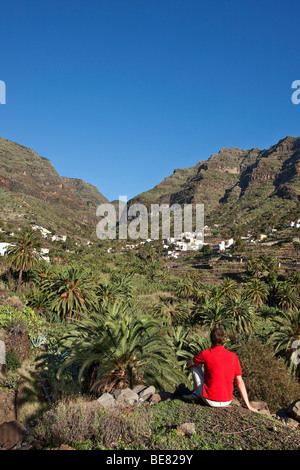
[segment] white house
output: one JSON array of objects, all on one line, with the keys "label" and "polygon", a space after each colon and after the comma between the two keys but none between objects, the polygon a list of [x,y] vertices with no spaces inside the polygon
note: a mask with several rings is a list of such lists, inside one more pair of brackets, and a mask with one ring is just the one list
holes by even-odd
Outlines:
[{"label": "white house", "polygon": [[51,234],[51,232],[45,228],[41,226],[35,225],[34,226],[33,224],[32,229],[37,230],[39,230],[40,231],[42,236],[45,238],[47,238],[47,236]]},{"label": "white house", "polygon": [[53,235],[52,237],[52,241],[61,241],[65,242],[67,237],[66,236],[66,235],[61,236],[57,235]]},{"label": "white house", "polygon": [[0,256],[4,256],[8,247],[10,246],[14,246],[12,244],[1,242],[0,245]]}]

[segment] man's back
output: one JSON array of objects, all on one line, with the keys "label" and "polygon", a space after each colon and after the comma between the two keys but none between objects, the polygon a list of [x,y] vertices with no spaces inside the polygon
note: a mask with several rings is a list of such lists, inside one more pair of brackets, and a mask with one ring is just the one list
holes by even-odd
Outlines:
[{"label": "man's back", "polygon": [[240,363],[238,357],[233,353],[225,349],[224,346],[218,345],[216,346],[205,350],[195,356],[193,360],[195,365],[204,364],[204,377],[203,396],[211,400],[224,402],[232,400],[233,385],[233,381],[236,376],[241,376],[242,374]]}]

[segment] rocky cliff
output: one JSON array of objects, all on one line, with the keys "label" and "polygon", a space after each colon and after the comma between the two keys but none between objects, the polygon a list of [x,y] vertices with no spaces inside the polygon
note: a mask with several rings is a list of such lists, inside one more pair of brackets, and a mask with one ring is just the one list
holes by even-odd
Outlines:
[{"label": "rocky cliff", "polygon": [[133,198],[130,203],[139,202],[149,205],[153,203],[181,203],[203,203],[205,207],[205,215],[207,221],[223,222],[227,220],[242,220],[251,223],[256,220],[265,218],[265,220],[278,219],[297,212],[300,207],[300,137],[296,138],[288,136],[266,150],[255,148],[244,150],[236,148],[223,148],[216,154],[211,155],[208,160],[197,163],[194,167],[174,171],[174,173],[152,189]]},{"label": "rocky cliff", "polygon": [[87,235],[91,230],[95,231],[97,219],[95,214],[97,205],[108,201],[95,187],[79,179],[72,179],[60,176],[48,159],[40,156],[31,149],[22,146],[16,143],[0,138],[0,189],[1,217],[4,225],[10,222],[12,226],[16,224],[21,225],[32,222],[42,225],[55,231],[62,231],[67,234],[77,233]]}]

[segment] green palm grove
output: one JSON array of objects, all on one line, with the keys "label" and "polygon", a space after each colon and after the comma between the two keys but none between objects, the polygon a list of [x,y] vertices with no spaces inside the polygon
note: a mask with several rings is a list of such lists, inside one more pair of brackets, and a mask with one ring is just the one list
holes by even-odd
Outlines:
[{"label": "green palm grove", "polygon": [[[23,293],[29,306],[48,322],[50,330],[42,332],[47,338],[47,347],[43,354],[43,363],[57,375],[57,380],[76,380],[82,390],[94,394],[140,383],[153,384],[166,390],[172,390],[180,383],[190,383],[185,366],[186,361],[200,350],[209,347],[209,331],[215,326],[220,326],[226,330],[229,347],[248,338],[255,338],[274,347],[274,354],[284,358],[292,373],[299,376],[299,367],[291,360],[295,355],[292,346],[300,337],[299,313],[300,277],[295,271],[283,278],[278,276],[276,264],[270,257],[251,258],[247,264],[243,281],[239,283],[227,278],[216,284],[203,284],[198,273],[190,272],[184,277],[171,275],[165,271],[154,250],[140,250],[136,254],[126,253],[123,259],[116,255],[113,265],[110,257],[103,254],[97,259],[92,255],[85,254],[75,260],[73,256],[66,256],[62,262],[49,264],[41,262],[38,255],[39,244],[32,231],[24,231],[17,237],[15,245],[8,250],[7,255],[10,265],[18,274],[16,290]],[[23,272],[27,273],[26,282],[22,284]]]}]

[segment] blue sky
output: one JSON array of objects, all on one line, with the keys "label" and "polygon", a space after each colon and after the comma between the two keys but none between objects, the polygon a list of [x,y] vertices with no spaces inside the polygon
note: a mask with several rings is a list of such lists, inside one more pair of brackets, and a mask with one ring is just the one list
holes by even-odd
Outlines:
[{"label": "blue sky", "polygon": [[189,167],[217,152],[223,147],[266,148],[288,135],[300,136],[300,105],[291,104],[292,82],[300,79],[299,34],[300,1],[265,0],[261,1],[222,0],[211,2],[199,0],[44,0],[11,0],[1,6],[0,31],[0,79],[6,83],[6,105],[0,105],[0,136],[29,147],[50,160],[61,176],[81,178],[97,187],[110,200],[126,194],[129,198],[152,187],[178,168]]}]

